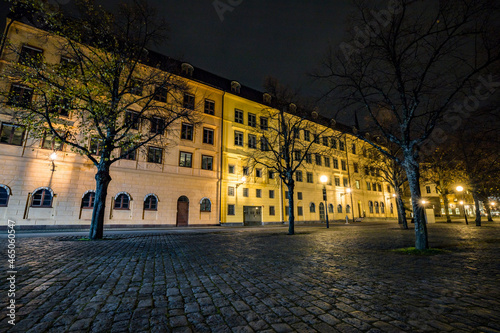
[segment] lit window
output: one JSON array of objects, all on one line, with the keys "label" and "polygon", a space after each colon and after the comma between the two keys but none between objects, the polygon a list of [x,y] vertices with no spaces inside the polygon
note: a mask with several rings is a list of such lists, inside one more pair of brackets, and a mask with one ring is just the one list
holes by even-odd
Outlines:
[{"label": "lit window", "polygon": [[38,208],[48,208],[52,207],[52,201],[53,197],[51,191],[47,189],[40,189],[33,193],[32,198],[31,207]]},{"label": "lit window", "polygon": [[130,197],[127,194],[123,193],[121,194],[120,194],[115,198],[114,205],[114,209],[121,210],[128,210],[129,208]]}]

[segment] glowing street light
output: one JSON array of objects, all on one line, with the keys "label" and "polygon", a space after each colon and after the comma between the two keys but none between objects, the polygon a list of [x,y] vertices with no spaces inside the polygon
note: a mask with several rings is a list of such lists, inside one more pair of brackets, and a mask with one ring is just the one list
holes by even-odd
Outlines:
[{"label": "glowing street light", "polygon": [[50,160],[52,164],[52,168],[51,171],[54,172],[55,170],[55,164],[54,162],[57,158],[57,154],[55,151],[53,152],[49,155],[49,160]]},{"label": "glowing street light", "polygon": [[328,178],[325,174],[320,177],[320,181],[323,185],[323,199],[325,203],[325,213],[326,227],[329,228],[328,210],[327,201],[326,183],[328,182]]},{"label": "glowing street light", "polygon": [[[465,221],[468,226],[468,221],[467,216],[465,210],[464,202],[465,200],[465,194],[463,194],[463,201],[460,201],[461,206],[462,204],[465,220]],[[457,192],[463,192],[464,190],[465,189],[461,186],[457,186],[456,188]]]}]

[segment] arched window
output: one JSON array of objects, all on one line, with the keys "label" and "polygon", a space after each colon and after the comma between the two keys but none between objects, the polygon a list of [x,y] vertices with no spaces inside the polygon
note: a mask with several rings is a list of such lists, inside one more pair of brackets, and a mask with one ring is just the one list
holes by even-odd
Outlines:
[{"label": "arched window", "polygon": [[203,198],[200,202],[200,211],[203,212],[211,212],[211,201],[207,198]]},{"label": "arched window", "polygon": [[337,208],[337,212],[339,213],[343,213],[342,212],[343,209],[341,204],[338,204]]},{"label": "arched window", "polygon": [[377,202],[375,202],[375,213],[379,214],[377,213],[379,213],[379,203]]},{"label": "arched window", "polygon": [[123,193],[124,192],[117,194],[117,196],[115,198],[114,205],[114,209],[121,210],[128,210],[129,208],[130,201],[130,197],[127,193]]},{"label": "arched window", "polygon": [[346,213],[351,213],[351,209],[350,205],[346,205]]},{"label": "arched window", "polygon": [[332,213],[333,215],[334,211],[334,207],[333,204],[329,204],[328,207],[329,214],[330,213]]},{"label": "arched window", "polygon": [[391,201],[390,206],[390,213],[393,214],[394,212],[393,208],[393,204]]},{"label": "arched window", "polygon": [[369,206],[369,212],[373,214],[373,202],[371,201],[370,200],[368,204]]},{"label": "arched window", "polygon": [[315,213],[315,204],[311,202],[310,205],[310,213]]},{"label": "arched window", "polygon": [[95,196],[95,192],[93,191],[88,191],[83,195],[82,200],[82,208],[85,209],[92,209],[94,206]]},{"label": "arched window", "polygon": [[382,214],[386,213],[385,212],[385,206],[383,202],[380,202],[380,209]]},{"label": "arched window", "polygon": [[0,207],[7,207],[10,195],[10,188],[5,185],[0,184]]},{"label": "arched window", "polygon": [[31,207],[38,208],[48,208],[52,207],[52,203],[53,195],[52,191],[48,188],[42,188],[35,190],[35,191],[32,196],[32,198]]},{"label": "arched window", "polygon": [[158,203],[158,199],[156,195],[154,194],[149,194],[145,196],[144,203],[144,210],[156,211],[157,209]]}]

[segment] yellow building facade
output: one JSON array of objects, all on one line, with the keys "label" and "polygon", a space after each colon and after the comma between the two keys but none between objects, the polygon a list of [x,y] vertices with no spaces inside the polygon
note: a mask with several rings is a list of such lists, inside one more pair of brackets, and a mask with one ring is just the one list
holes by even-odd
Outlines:
[{"label": "yellow building facade", "polygon": [[[258,132],[267,103],[266,94],[178,61],[179,74],[189,84],[193,107],[198,114],[199,122],[186,137],[184,127],[190,124],[177,123],[165,134],[170,144],[158,147],[153,144],[128,159],[123,159],[113,164],[106,205],[105,226],[251,225],[282,223],[287,221],[286,189],[277,175],[262,167],[248,164],[248,155],[258,142]],[[77,155],[64,146],[56,147],[49,137],[34,140],[20,124],[13,120],[12,111],[6,103],[1,103],[0,113],[0,220],[12,219],[20,227],[88,227],[92,211],[91,194],[95,187],[95,167],[87,158]],[[301,177],[296,181],[295,198],[295,221],[299,223],[317,222],[325,219],[326,211],[330,220],[356,219],[361,217],[392,218],[397,216],[394,199],[388,186],[375,175],[363,173],[366,158],[362,154],[363,144],[342,128],[332,130],[337,138],[335,145],[328,141],[330,154],[321,157],[320,163],[314,158],[301,167]],[[36,38],[38,30],[21,22],[14,22],[7,33],[8,39],[19,52],[15,54],[2,50],[0,66],[2,72],[10,62],[19,61],[17,54],[24,52],[39,52],[45,62],[55,63],[61,61],[63,56],[50,43]],[[20,91],[15,83],[4,80],[0,85],[2,91]],[[154,161],[149,160],[148,149],[154,149],[159,153]],[[328,203],[325,208],[322,192],[325,185]],[[322,175],[328,176],[328,182],[324,185],[319,180]],[[120,199],[128,204],[115,210]],[[72,121],[70,112],[66,120]]]}]

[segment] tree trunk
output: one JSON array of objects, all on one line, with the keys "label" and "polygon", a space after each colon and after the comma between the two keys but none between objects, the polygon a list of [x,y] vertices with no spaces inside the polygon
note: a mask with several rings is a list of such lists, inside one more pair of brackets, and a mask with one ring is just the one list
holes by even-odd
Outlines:
[{"label": "tree trunk", "polygon": [[492,216],[491,213],[491,209],[489,205],[487,204],[484,205],[487,215],[487,221],[489,222],[493,222]]},{"label": "tree trunk", "polygon": [[396,199],[396,204],[398,216],[398,224],[401,224],[402,229],[403,229],[407,230],[408,228],[404,203],[400,193],[398,191]]},{"label": "tree trunk", "polygon": [[294,235],[294,183],[293,178],[291,181],[289,180],[286,185],[288,190],[288,199],[289,207],[288,205],[289,219],[288,217],[289,224],[288,235]]},{"label": "tree trunk", "polygon": [[473,192],[473,197],[475,205],[476,215],[475,219],[476,225],[477,226],[481,226],[481,215],[479,203],[479,196],[475,193],[477,192]]},{"label": "tree trunk", "polygon": [[405,160],[404,165],[407,176],[411,194],[415,229],[415,249],[422,250],[428,249],[428,239],[427,228],[424,214],[424,210],[421,204],[421,196],[419,180],[420,175],[419,172],[419,164],[414,158],[412,152],[408,152],[405,156]]},{"label": "tree trunk", "polygon": [[103,239],[103,230],[105,209],[108,187],[111,180],[109,169],[109,165],[99,165],[98,170],[95,176],[96,182],[96,187],[94,205],[90,228],[89,237],[92,240]]},{"label": "tree trunk", "polygon": [[449,205],[448,196],[447,198],[448,191],[443,191],[443,193],[441,194],[443,201],[443,202],[445,209],[446,222],[451,223],[451,218],[449,212]]}]

